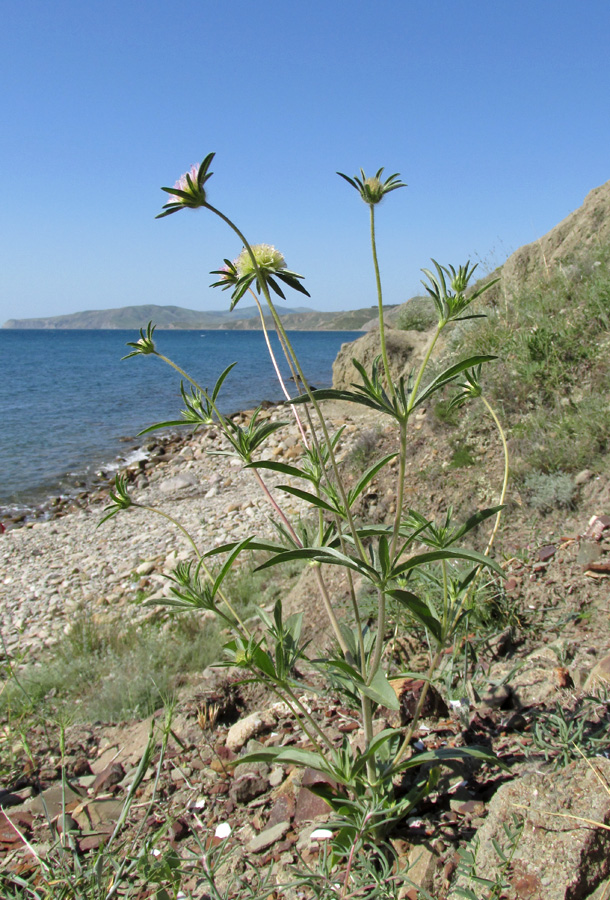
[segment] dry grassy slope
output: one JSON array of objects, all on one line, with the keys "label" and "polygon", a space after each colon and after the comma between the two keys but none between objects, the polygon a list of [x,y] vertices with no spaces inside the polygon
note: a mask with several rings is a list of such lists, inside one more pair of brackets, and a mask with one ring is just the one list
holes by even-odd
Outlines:
[{"label": "dry grassy slope", "polygon": [[582,206],[570,214],[549,232],[538,240],[519,249],[505,262],[501,270],[502,288],[511,292],[517,288],[522,288],[548,275],[569,264],[582,253],[604,244],[610,239],[610,180],[604,184],[592,190],[587,196]]},{"label": "dry grassy slope", "polygon": [[[531,285],[571,264],[578,256],[610,241],[610,180],[589,192],[581,206],[570,214],[550,231],[539,239],[518,249],[493,273],[494,277],[500,276],[501,280],[497,290],[503,293],[512,293],[516,290]],[[385,311],[384,318],[388,326],[395,329],[410,300]],[[377,327],[377,319],[372,319],[363,326],[366,330]]]}]

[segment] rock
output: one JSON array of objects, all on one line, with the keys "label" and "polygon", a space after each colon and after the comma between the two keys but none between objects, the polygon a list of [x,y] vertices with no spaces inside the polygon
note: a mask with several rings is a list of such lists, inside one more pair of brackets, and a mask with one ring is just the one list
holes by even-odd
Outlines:
[{"label": "rock", "polygon": [[281,822],[263,830],[246,845],[246,850],[251,853],[259,853],[271,846],[283,838],[290,829],[290,822]]},{"label": "rock", "polygon": [[578,564],[582,566],[583,570],[587,570],[592,563],[596,562],[601,558],[602,552],[600,545],[596,542],[587,540],[581,542],[577,558]]},{"label": "rock", "polygon": [[[610,874],[610,830],[592,826],[591,822],[610,823],[610,792],[604,788],[592,767],[596,767],[607,783],[610,776],[610,761],[597,757],[593,762],[578,760],[558,772],[532,772],[501,786],[490,802],[488,817],[476,835],[477,853],[476,876],[495,882],[496,877],[506,879],[508,893],[502,895],[530,900],[572,900],[588,898]],[[523,822],[523,831],[517,841],[510,868],[504,871],[493,842],[510,855],[505,827],[513,828],[515,817]],[[457,887],[467,885],[462,876],[453,883],[449,897],[458,899]],[[579,822],[578,816],[589,822]]]},{"label": "rock", "polygon": [[246,773],[234,780],[231,786],[229,794],[231,799],[237,804],[244,804],[248,803],[268,790],[269,784],[266,778],[255,773]]},{"label": "rock", "polygon": [[[558,686],[555,671],[557,667],[557,655],[550,646],[539,648],[532,652],[523,660],[523,664],[516,670],[510,682],[513,697],[517,706],[527,707],[539,705],[555,696]],[[508,660],[493,664],[487,676],[495,681],[500,681],[514,666],[514,660]]]},{"label": "rock", "polygon": [[168,494],[184,490],[198,484],[198,478],[191,472],[184,472],[163,480],[158,483],[157,488],[162,494]]},{"label": "rock", "polygon": [[491,708],[504,709],[509,709],[513,706],[512,699],[512,692],[510,687],[505,684],[491,686],[481,695],[480,700],[481,705]]},{"label": "rock", "polygon": [[110,787],[119,784],[125,776],[125,772],[123,766],[118,762],[114,762],[109,765],[101,772],[97,776],[91,787],[91,791],[94,796],[102,792],[108,791]]},{"label": "rock", "polygon": [[[333,365],[333,388],[351,390],[352,383],[361,381],[361,377],[353,365],[352,359],[356,358],[369,374],[375,358],[380,355],[379,331],[370,331],[364,336],[351,343],[343,345]],[[402,374],[406,377],[411,369],[423,360],[430,338],[427,333],[404,331],[389,328],[385,331],[388,358],[391,372],[394,379],[398,379]]]},{"label": "rock", "polygon": [[580,472],[574,477],[574,484],[577,486],[584,484],[591,480],[594,476],[594,473],[590,469],[585,469]]},{"label": "rock", "polygon": [[75,801],[82,801],[83,797],[82,793],[70,784],[65,784],[65,791],[61,784],[55,784],[27,802],[26,809],[34,813],[53,819],[64,811],[64,803],[67,805]]},{"label": "rock", "polygon": [[256,712],[234,723],[229,730],[225,742],[227,747],[234,752],[240,750],[249,739],[267,729],[272,728],[275,723],[275,718],[269,710],[263,713]]},{"label": "rock", "polygon": [[594,690],[604,685],[610,685],[610,654],[607,654],[595,665],[586,680],[584,687],[584,692]]},{"label": "rock", "polygon": [[587,528],[583,536],[585,539],[599,541],[607,528],[610,527],[610,516],[606,515],[600,516],[595,515],[589,520]]},{"label": "rock", "polygon": [[408,869],[408,878],[410,882],[425,891],[431,890],[433,886],[433,880],[439,861],[439,856],[428,844],[418,844],[411,847],[408,857],[409,868]]}]

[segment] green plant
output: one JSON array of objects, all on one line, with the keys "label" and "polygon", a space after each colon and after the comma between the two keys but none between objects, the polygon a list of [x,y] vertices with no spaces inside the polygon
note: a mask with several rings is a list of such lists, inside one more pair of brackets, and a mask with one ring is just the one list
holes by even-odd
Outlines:
[{"label": "green plant", "polygon": [[430,299],[425,297],[414,297],[402,308],[397,321],[397,328],[404,330],[410,330],[424,332],[433,329],[437,323],[437,317],[434,305]]},{"label": "green plant", "polygon": [[452,453],[450,461],[450,468],[462,468],[472,466],[476,464],[476,459],[472,453],[472,449],[468,443],[459,440],[452,442]]},{"label": "green plant", "polygon": [[457,881],[452,890],[453,894],[466,900],[498,900],[512,887],[506,876],[510,873],[510,867],[523,833],[525,821],[513,813],[512,824],[504,823],[503,828],[505,835],[505,842],[501,845],[496,839],[492,841],[494,851],[499,861],[499,869],[493,880],[480,876],[477,869],[477,859],[480,847],[480,840],[476,837],[467,848],[458,848],[459,862],[457,872]]},{"label": "green plant", "polygon": [[39,665],[21,665],[18,677],[7,684],[0,698],[0,716],[13,722],[54,717],[58,711],[69,708],[75,720],[118,721],[140,715],[145,717],[160,707],[164,697],[171,693],[175,679],[193,671],[199,671],[218,657],[221,645],[216,624],[178,616],[164,628],[153,622],[120,630],[112,623],[98,623],[87,616],[76,619],[70,632],[61,639],[58,645],[46,652]]},{"label": "green plant", "polygon": [[606,391],[610,366],[610,246],[604,245],[582,253],[537,283],[530,282],[517,290],[504,285],[504,303],[491,292],[475,305],[488,318],[465,324],[453,338],[468,353],[496,353],[502,358],[487,375],[487,395],[502,407],[513,429],[514,445],[525,473],[533,469],[546,473],[570,473],[591,466],[607,452],[610,417],[605,405],[599,403],[599,396]]},{"label": "green plant", "polygon": [[524,489],[529,505],[543,513],[548,513],[557,508],[573,508],[577,488],[572,477],[566,474],[560,473],[547,474],[543,473],[532,473],[524,479]]},{"label": "green plant", "polygon": [[568,709],[558,703],[553,711],[544,710],[538,715],[532,735],[535,745],[543,754],[546,761],[552,761],[555,768],[562,768],[579,756],[593,756],[603,751],[607,751],[610,746],[610,739],[608,729],[610,722],[610,701],[593,696],[587,696],[579,700],[574,709]]},{"label": "green plant", "polygon": [[381,431],[377,428],[370,428],[361,432],[348,453],[348,462],[356,471],[361,471],[369,466],[375,455],[379,441]]},{"label": "green plant", "polygon": [[[220,388],[233,367],[224,370],[211,391],[205,388],[157,349],[152,322],[130,345],[129,357],[154,355],[171,365],[190,386],[181,420],[171,424],[214,425],[224,433],[227,452],[249,470],[275,515],[276,540],[261,539],[255,535],[205,551],[179,522],[163,510],[134,502],[124,479],[118,477],[104,521],[131,507],[162,515],[180,531],[192,550],[192,559],[173,570],[166,605],[181,610],[204,610],[214,613],[232,635],[224,647],[224,664],[242,671],[244,679],[256,681],[285,702],[309,740],[309,747],[266,747],[246,759],[310,767],[328,776],[328,782],[313,788],[333,810],[336,818],[330,854],[331,868],[346,861],[350,873],[355,847],[381,847],[388,833],[436,783],[437,765],[466,756],[493,763],[494,757],[485,749],[474,747],[413,752],[411,744],[429,688],[465,620],[480,571],[503,572],[489,554],[505,496],[508,475],[507,460],[499,505],[475,513],[462,524],[454,523],[451,512],[437,525],[427,515],[404,508],[409,423],[413,414],[448,386],[457,391],[450,402],[454,408],[482,396],[481,367],[495,358],[486,353],[462,358],[428,376],[428,364],[444,329],[474,317],[469,308],[492,284],[470,287],[475,266],[445,267],[433,260],[434,270],[423,269],[436,324],[424,360],[409,378],[393,379],[386,350],[382,290],[375,235],[375,208],[388,193],[404,186],[396,173],[382,181],[382,168],[373,177],[341,175],[368,206],[374,274],[377,291],[381,352],[369,371],[354,359],[359,378],[350,390],[312,390],[272,300],[272,293],[283,298],[286,286],[305,294],[301,276],[289,270],[280,252],[267,244],[251,245],[233,221],[208,202],[211,154],[172,188],[162,188],[171,196],[160,217],[188,208],[202,208],[223,220],[244,246],[237,257],[212,273],[220,278],[212,285],[231,292],[231,309],[249,292],[256,301],[267,341],[266,321],[258,298],[266,303],[300,396],[291,398],[269,345],[271,356],[290,410],[301,433],[303,456],[300,466],[260,457],[266,440],[282,423],[261,421],[256,412],[245,426],[226,417],[219,408]],[[279,565],[309,564],[313,570],[337,651],[321,659],[310,655],[301,634],[302,614],[284,616],[281,597],[276,598],[272,612],[259,608],[257,626],[244,618],[231,593],[231,572],[244,554],[265,553],[259,574]],[[413,721],[405,733],[393,728],[375,729],[374,719],[386,708],[397,710],[399,704],[386,670],[386,650],[394,628],[388,612],[397,607],[407,611],[425,631],[430,661]],[[345,481],[337,460],[343,434],[331,434],[322,408],[325,400],[341,400],[365,406],[394,426],[399,450],[371,461],[354,483]],[[338,747],[301,700],[307,677],[334,685],[359,711],[364,741],[362,749],[354,750],[347,736]],[[396,510],[392,522],[378,524],[357,521],[354,505],[382,471],[396,459]],[[348,594],[348,611],[339,619],[340,603],[331,595],[326,575],[329,566],[344,570]],[[413,592],[411,579],[422,567],[436,567],[440,588],[437,598]],[[494,517],[496,522],[484,554],[464,545],[472,530]],[[372,622],[363,620],[355,580],[365,584],[373,601]],[[299,498],[309,509],[301,518],[289,517],[283,506],[284,495]],[[412,773],[411,789],[397,796],[395,782],[405,771]],[[481,397],[500,433],[505,458],[508,449],[499,421],[485,397]],[[284,476],[284,483],[272,490],[264,479],[268,471]],[[346,876],[340,896],[347,896],[353,879]]]},{"label": "green plant", "polygon": [[[65,760],[65,727],[59,726],[59,742],[62,765],[62,789],[64,798],[57,828],[48,822],[56,839],[43,855],[22,836],[30,855],[30,867],[4,867],[0,873],[0,886],[2,897],[8,900],[112,900],[119,897],[134,898],[141,895],[142,875],[145,874],[148,884],[155,886],[155,900],[175,900],[180,884],[181,876],[177,861],[168,852],[153,866],[147,866],[146,862],[162,834],[162,830],[151,836],[143,836],[147,815],[140,819],[140,823],[131,837],[127,837],[126,830],[130,812],[140,786],[152,762],[157,742],[154,726],[151,726],[147,744],[128,791],[115,826],[107,841],[94,853],[81,855],[69,826],[65,799],[67,783]],[[166,714],[161,726],[161,738],[152,796],[148,806],[149,814],[157,800],[156,792],[170,734],[173,711],[171,705],[166,707]]]}]

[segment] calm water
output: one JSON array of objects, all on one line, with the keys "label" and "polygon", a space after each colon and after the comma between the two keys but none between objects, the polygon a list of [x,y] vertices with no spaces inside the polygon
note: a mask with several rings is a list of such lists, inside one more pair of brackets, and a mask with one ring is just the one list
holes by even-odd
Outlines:
[{"label": "calm water", "polygon": [[[127,351],[126,342],[137,338],[133,331],[46,331],[0,329],[0,512],[38,503],[49,496],[72,491],[76,481],[133,449],[135,442],[120,441],[155,422],[180,418],[181,403],[179,374],[155,357],[139,357],[120,361]],[[260,331],[162,331],[155,335],[158,350],[178,364],[204,387],[212,387],[221,371],[232,362],[238,363],[222,386],[219,406],[224,413],[256,406],[261,400],[279,400],[282,396]],[[332,379],[332,363],[342,343],[359,337],[355,332],[292,332],[290,338],[308,378],[316,387],[328,386]],[[277,340],[273,340],[278,360],[281,355]]]}]

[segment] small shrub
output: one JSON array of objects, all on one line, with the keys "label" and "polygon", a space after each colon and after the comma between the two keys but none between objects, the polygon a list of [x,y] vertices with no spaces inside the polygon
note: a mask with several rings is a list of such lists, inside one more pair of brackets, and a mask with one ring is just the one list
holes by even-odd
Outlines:
[{"label": "small shrub", "polygon": [[421,297],[415,297],[410,300],[398,316],[397,327],[402,330],[409,330],[423,332],[428,331],[435,327],[437,323],[437,315],[433,303],[429,298]]},{"label": "small shrub", "polygon": [[362,471],[368,467],[376,453],[380,435],[379,428],[369,428],[361,433],[349,452],[347,459],[350,466],[357,471]]},{"label": "small shrub", "polygon": [[472,453],[472,448],[466,443],[461,441],[457,441],[452,444],[453,448],[450,464],[450,468],[463,468],[472,466],[476,464],[476,459]]},{"label": "small shrub", "polygon": [[572,508],[576,497],[577,489],[571,476],[561,473],[550,474],[540,473],[533,473],[525,478],[524,487],[529,505],[543,513],[550,513],[553,509],[564,508]]}]

